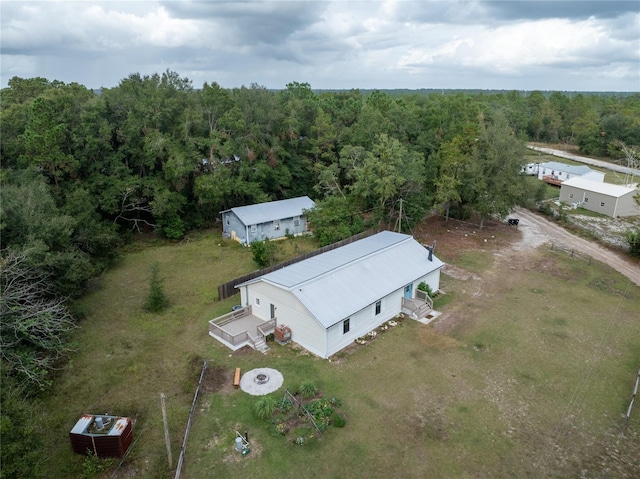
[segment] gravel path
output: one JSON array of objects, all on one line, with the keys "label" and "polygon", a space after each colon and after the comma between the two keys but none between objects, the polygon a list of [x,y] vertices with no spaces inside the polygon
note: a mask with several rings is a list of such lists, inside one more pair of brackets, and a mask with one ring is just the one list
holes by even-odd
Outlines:
[{"label": "gravel path", "polygon": [[575,250],[578,253],[589,256],[596,260],[608,265],[628,278],[640,287],[640,262],[629,260],[597,244],[576,236],[550,221],[527,210],[519,208],[510,216],[520,218],[518,229],[522,234],[521,241],[513,245],[513,250],[522,251],[535,248],[546,243],[551,243]]}]

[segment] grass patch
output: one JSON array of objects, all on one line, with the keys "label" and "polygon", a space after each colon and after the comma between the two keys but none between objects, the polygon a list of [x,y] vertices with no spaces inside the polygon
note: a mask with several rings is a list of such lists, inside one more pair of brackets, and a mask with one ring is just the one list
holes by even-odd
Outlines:
[{"label": "grass patch", "polygon": [[491,252],[477,251],[469,251],[459,254],[455,262],[456,266],[457,266],[476,273],[482,273],[490,269],[493,264],[494,258],[493,254]]}]

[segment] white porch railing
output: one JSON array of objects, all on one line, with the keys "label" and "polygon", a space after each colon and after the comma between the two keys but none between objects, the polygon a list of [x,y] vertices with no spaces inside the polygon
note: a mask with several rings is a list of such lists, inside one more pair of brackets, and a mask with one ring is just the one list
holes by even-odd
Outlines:
[{"label": "white porch railing", "polygon": [[428,304],[430,308],[433,308],[433,301],[431,297],[426,292],[419,289],[417,289],[416,292],[416,298]]}]

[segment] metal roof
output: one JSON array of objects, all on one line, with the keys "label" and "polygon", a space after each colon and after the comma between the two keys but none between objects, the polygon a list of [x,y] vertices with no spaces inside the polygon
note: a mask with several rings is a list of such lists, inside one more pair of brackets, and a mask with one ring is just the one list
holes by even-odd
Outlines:
[{"label": "metal roof", "polygon": [[579,177],[575,177],[563,182],[561,186],[569,186],[578,188],[596,193],[618,198],[637,191],[635,188],[627,186],[616,185],[608,183],[599,182],[586,179]]},{"label": "metal roof", "polygon": [[444,266],[443,262],[433,255],[430,262],[428,258],[430,252],[411,236],[389,231],[385,231],[267,274],[237,286],[238,287],[260,281],[264,281],[291,292],[322,325],[327,328],[343,320],[400,288]]},{"label": "metal roof", "polygon": [[541,168],[546,168],[554,170],[559,170],[571,174],[578,175],[582,175],[594,171],[587,166],[583,165],[570,165],[558,162],[551,162],[547,162],[540,165]]},{"label": "metal roof", "polygon": [[290,218],[303,215],[303,210],[310,209],[316,206],[314,202],[307,196],[295,198],[232,208],[221,213],[232,211],[246,226],[264,223],[276,220]]}]

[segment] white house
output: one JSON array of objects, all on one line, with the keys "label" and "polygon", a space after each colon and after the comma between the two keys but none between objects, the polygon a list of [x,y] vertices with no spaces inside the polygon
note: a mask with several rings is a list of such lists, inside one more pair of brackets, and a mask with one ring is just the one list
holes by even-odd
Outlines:
[{"label": "white house", "polygon": [[589,179],[593,181],[603,182],[605,174],[601,172],[594,170],[584,165],[570,165],[558,162],[548,162],[539,164],[537,175],[538,179],[545,181],[547,183],[559,186],[566,180],[576,177],[581,177]]},{"label": "white house", "polygon": [[[423,281],[435,292],[439,290],[440,271],[444,264],[426,247],[417,242],[412,236],[385,231],[275,271],[238,285],[241,293],[241,302],[249,314],[256,317],[271,331],[275,323],[291,328],[291,340],[318,356],[326,359],[403,311],[414,317],[427,314],[432,305],[429,298],[416,290]],[[212,336],[231,338],[217,331],[225,327],[212,326],[209,331]],[[256,337],[262,333],[250,330],[248,336]]]},{"label": "white house", "polygon": [[590,180],[582,177],[576,177],[563,182],[561,186],[560,197],[560,201],[570,204],[573,207],[581,207],[596,212],[608,215],[614,217],[640,215],[640,209],[634,200],[634,196],[640,193],[638,189],[634,187],[617,185]]},{"label": "white house", "polygon": [[269,239],[276,239],[284,237],[288,234],[297,235],[307,232],[307,223],[304,211],[314,208],[316,203],[306,196],[233,208],[221,212],[223,227],[223,235],[247,245],[254,241]]}]

